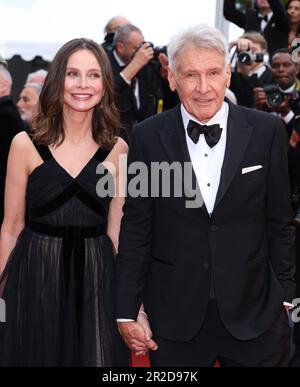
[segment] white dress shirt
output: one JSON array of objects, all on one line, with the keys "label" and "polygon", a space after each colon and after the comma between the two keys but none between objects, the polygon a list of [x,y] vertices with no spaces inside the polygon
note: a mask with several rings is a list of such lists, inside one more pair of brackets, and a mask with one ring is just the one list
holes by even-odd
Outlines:
[{"label": "white dress shirt", "polygon": [[[263,19],[261,22],[261,31],[262,33],[269,22],[273,15],[273,12],[269,12],[266,16],[267,16],[268,21],[266,21]],[[258,16],[258,17],[265,18],[263,17],[265,16],[259,13]]]},{"label": "white dress shirt", "polygon": [[[137,109],[140,109],[140,105],[139,90],[139,84],[138,79],[139,78],[135,77],[135,84],[134,89],[133,91],[136,103]],[[126,67],[126,65],[117,54],[115,50],[113,52],[114,57],[121,68],[122,67]],[[127,80],[124,76],[122,72],[121,71],[120,75],[126,83],[130,86],[132,82],[132,80]]]},{"label": "white dress shirt", "polygon": [[[181,105],[181,111],[186,137],[187,144],[192,164],[203,199],[209,214],[213,212],[216,197],[219,186],[226,145],[227,123],[229,108],[228,104],[224,102],[220,110],[205,124],[201,122],[187,112],[183,105]],[[221,137],[219,141],[215,146],[211,148],[207,145],[204,134],[200,135],[198,143],[196,144],[191,140],[187,132],[187,127],[190,119],[203,125],[208,125],[219,124],[222,129]]]}]

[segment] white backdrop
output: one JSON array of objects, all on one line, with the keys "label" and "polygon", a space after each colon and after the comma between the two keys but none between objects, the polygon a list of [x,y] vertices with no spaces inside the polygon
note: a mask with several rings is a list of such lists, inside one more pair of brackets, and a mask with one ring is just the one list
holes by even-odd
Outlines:
[{"label": "white backdrop", "polygon": [[204,22],[214,25],[215,21],[215,10],[216,0],[184,0],[184,2],[176,0],[155,0],[149,1],[139,0],[33,0],[0,0],[0,55],[9,59],[13,54],[19,53],[27,60],[36,55],[40,55],[47,59],[51,59],[57,48],[67,41],[76,37],[88,37],[102,43],[104,25],[113,16],[121,14],[127,17],[143,31],[146,39],[151,41],[156,45],[167,44],[170,36],[174,31],[182,26]]}]

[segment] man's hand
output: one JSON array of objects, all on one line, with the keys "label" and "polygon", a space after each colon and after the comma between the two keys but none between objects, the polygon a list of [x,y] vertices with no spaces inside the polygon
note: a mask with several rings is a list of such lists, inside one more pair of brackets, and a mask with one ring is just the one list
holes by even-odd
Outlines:
[{"label": "man's hand", "polygon": [[142,68],[152,60],[154,56],[154,52],[153,48],[149,42],[146,42],[142,44],[135,53],[132,59],[132,62],[136,64],[141,68]]},{"label": "man's hand", "polygon": [[257,87],[253,89],[254,103],[256,108],[260,110],[264,110],[264,109],[267,105],[267,96],[264,90],[260,87]]},{"label": "man's hand", "polygon": [[144,320],[140,315],[138,321],[126,322],[118,322],[118,329],[126,344],[130,349],[138,354],[142,354],[146,353],[148,349],[157,350],[158,346],[152,339],[152,333],[147,319],[144,316]]},{"label": "man's hand", "polygon": [[136,76],[138,72],[152,60],[154,55],[154,51],[150,43],[149,42],[145,42],[138,48],[133,57],[130,63],[123,69],[122,74],[124,78],[128,81],[130,81]]},{"label": "man's hand", "polygon": [[244,38],[240,38],[236,40],[229,43],[230,50],[233,46],[236,46],[238,51],[240,52],[243,51],[250,51],[254,52],[255,50],[255,46],[251,40]]},{"label": "man's hand", "polygon": [[[147,315],[142,312],[139,312],[137,319],[137,322],[141,324],[144,330],[145,334],[146,340],[148,343],[151,341],[154,343],[154,341],[150,339],[152,339],[153,334],[152,333],[149,322],[147,316]],[[137,356],[141,355],[145,355],[148,350],[148,346],[145,351],[140,351],[136,353]],[[157,349],[157,348],[157,344],[155,349],[155,346],[150,349],[155,350]]]}]

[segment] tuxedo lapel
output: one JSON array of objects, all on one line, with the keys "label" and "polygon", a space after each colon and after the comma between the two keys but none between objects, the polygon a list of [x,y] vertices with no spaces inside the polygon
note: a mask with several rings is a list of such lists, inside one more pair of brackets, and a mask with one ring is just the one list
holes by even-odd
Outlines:
[{"label": "tuxedo lapel", "polygon": [[159,130],[160,139],[163,145],[170,162],[177,162],[175,161],[184,162],[191,162],[186,141],[183,123],[180,109],[180,105],[169,112],[170,117],[165,126]]},{"label": "tuxedo lapel", "polygon": [[[186,137],[181,114],[180,105],[179,103],[174,109],[169,112],[170,116],[165,127],[159,129],[159,133],[161,142],[168,157],[170,163],[176,162],[180,162],[183,169],[184,163],[188,163],[192,166],[187,144]],[[196,175],[192,167],[192,182],[188,182],[184,181],[185,192],[189,194],[189,197],[191,197],[191,187],[195,187],[198,193],[195,197],[201,199],[195,203],[198,208],[200,207],[207,213],[206,207],[203,201],[200,189],[197,180]],[[184,176],[180,176],[181,179]]]},{"label": "tuxedo lapel", "polygon": [[214,210],[216,209],[229,187],[240,165],[251,136],[253,128],[249,125],[240,109],[231,103],[229,103],[229,111],[227,129],[227,136],[225,154],[221,174],[220,182],[215,203]]}]

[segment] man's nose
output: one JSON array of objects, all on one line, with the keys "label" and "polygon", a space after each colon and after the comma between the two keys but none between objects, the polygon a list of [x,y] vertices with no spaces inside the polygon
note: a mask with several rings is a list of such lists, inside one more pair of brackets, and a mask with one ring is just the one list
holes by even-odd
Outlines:
[{"label": "man's nose", "polygon": [[201,94],[205,94],[208,92],[210,85],[209,87],[209,83],[206,77],[207,76],[202,76],[197,79],[197,89]]}]

